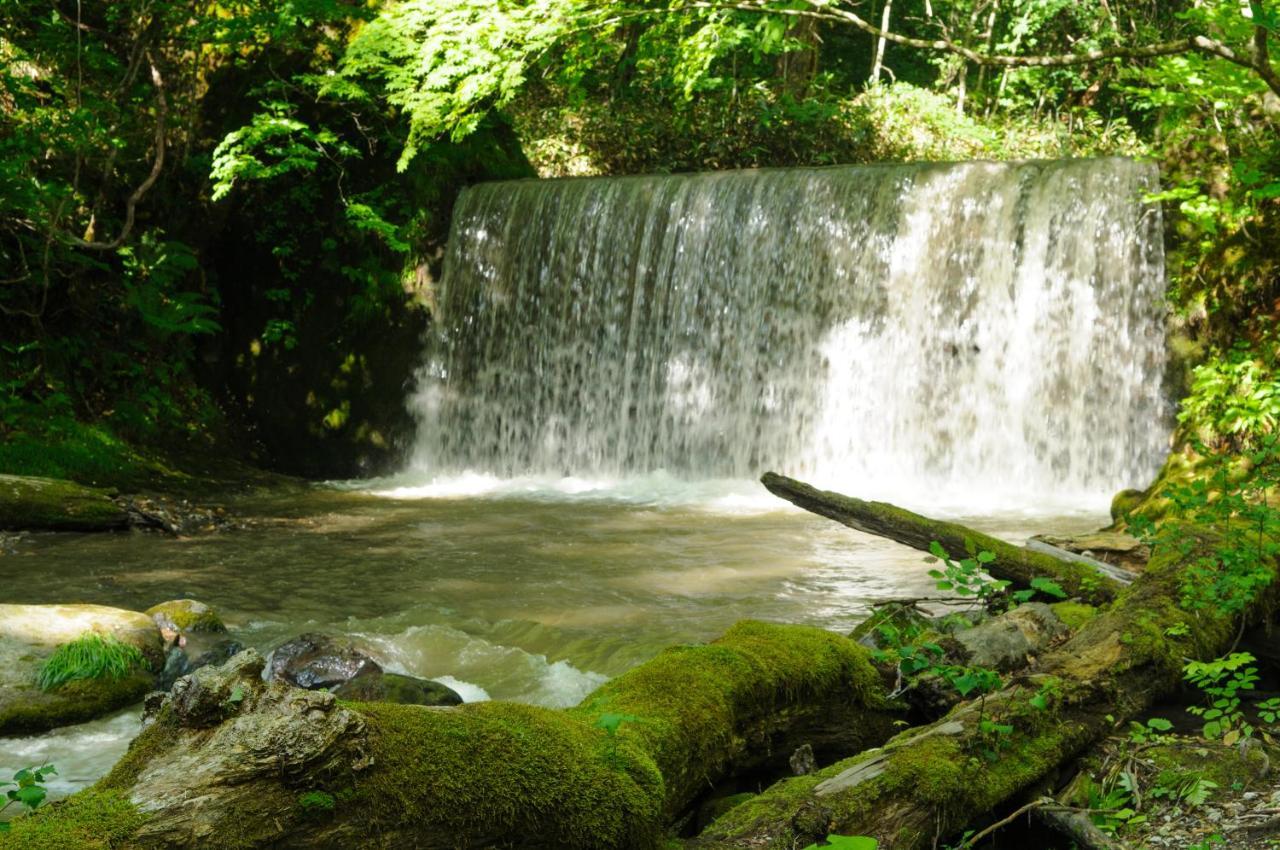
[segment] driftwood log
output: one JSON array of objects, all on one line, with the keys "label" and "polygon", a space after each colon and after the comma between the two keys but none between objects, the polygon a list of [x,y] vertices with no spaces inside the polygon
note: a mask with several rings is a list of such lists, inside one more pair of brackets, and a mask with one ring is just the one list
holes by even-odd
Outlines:
[{"label": "driftwood log", "polygon": [[463,848],[507,846],[593,850],[653,848],[697,798],[728,777],[761,771],[784,775],[789,755],[806,742],[829,759],[884,742],[900,713],[885,703],[880,677],[855,641],[820,629],[747,622],[710,644],[674,648],[602,686],[575,709],[560,711],[495,701],[450,708],[338,702],[331,694],[262,681],[263,659],[249,650],[219,668],[204,668],[179,681],[121,762],[93,788],[15,822],[0,848]]},{"label": "driftwood log", "polygon": [[991,576],[1025,587],[1036,577],[1052,578],[1069,594],[1095,604],[1110,600],[1133,575],[1119,568],[1073,556],[1016,546],[960,524],[929,518],[888,503],[861,500],[834,492],[817,489],[806,483],[770,472],[761,477],[762,483],[772,493],[804,509],[865,533],[887,538],[924,552],[929,552],[931,543],[937,541],[952,559],[961,559],[983,550],[991,552],[996,560],[983,566]]}]

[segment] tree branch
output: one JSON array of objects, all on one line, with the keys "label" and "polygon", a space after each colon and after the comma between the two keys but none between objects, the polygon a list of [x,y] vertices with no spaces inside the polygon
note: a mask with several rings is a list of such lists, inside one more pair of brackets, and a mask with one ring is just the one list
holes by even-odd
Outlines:
[{"label": "tree branch", "polygon": [[[1243,55],[1226,43],[1203,35],[1133,47],[1117,47],[1072,53],[1028,56],[984,53],[947,38],[924,39],[902,35],[881,29],[849,9],[822,4],[815,0],[805,0],[811,7],[807,9],[769,7],[764,0],[743,0],[739,2],[717,2],[713,0],[693,0],[683,8],[731,10],[806,17],[849,24],[866,33],[896,44],[926,50],[952,53],[981,66],[1010,67],[1069,67],[1096,63],[1116,59],[1147,59],[1193,52],[1214,56],[1255,72],[1271,90],[1280,96],[1280,76],[1270,62],[1266,52],[1266,30],[1261,25],[1256,28],[1252,55]],[[1251,5],[1261,8],[1261,0],[1251,0]]]},{"label": "tree branch", "polygon": [[162,171],[166,153],[166,126],[168,106],[162,75],[148,52],[147,59],[150,69],[152,82],[156,90],[157,110],[155,129],[155,156],[149,174],[127,199],[125,220],[121,230],[115,239],[103,242],[83,239],[64,233],[64,240],[73,246],[88,250],[107,251],[114,250],[123,244],[131,232],[135,223],[137,205],[149,190],[154,186]]}]

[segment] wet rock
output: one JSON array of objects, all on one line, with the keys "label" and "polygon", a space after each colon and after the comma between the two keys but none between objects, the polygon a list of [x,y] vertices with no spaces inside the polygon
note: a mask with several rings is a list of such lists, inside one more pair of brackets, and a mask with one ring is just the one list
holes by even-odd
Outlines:
[{"label": "wet rock", "polygon": [[58,479],[8,475],[0,475],[0,529],[8,530],[95,531],[122,529],[128,525],[128,513],[115,503],[110,492]]},{"label": "wet rock", "polygon": [[789,765],[793,774],[797,776],[807,775],[815,771],[815,756],[812,746],[806,743],[795,750],[789,758]]},{"label": "wet rock", "polygon": [[227,515],[224,508],[196,505],[187,500],[160,496],[130,496],[117,499],[128,514],[130,524],[141,529],[159,530],[177,536],[214,532],[245,527],[245,523]]},{"label": "wet rock", "polygon": [[1069,630],[1047,605],[1042,603],[1025,603],[1014,610],[954,635],[954,640],[963,648],[966,663],[972,666],[991,668],[1006,672],[1025,666],[1028,656],[1037,656],[1056,640],[1069,635]]},{"label": "wet rock", "polygon": [[[160,668],[163,642],[153,621],[143,613],[95,605],[24,605],[0,604],[0,735],[41,732],[64,725],[88,721],[140,700],[154,685],[152,670]],[[35,684],[38,672],[57,647],[91,632],[107,635],[142,651],[146,667],[119,679],[108,677],[72,680],[51,691],[43,691]]]},{"label": "wet rock", "polygon": [[158,677],[157,686],[160,690],[170,690],[178,679],[206,666],[219,666],[245,649],[241,643],[225,635],[212,634],[196,632],[181,638],[181,643],[175,642],[167,649],[164,666]]},{"label": "wet rock", "polygon": [[349,639],[318,633],[306,633],[283,643],[272,651],[267,662],[266,677],[268,681],[283,681],[307,689],[332,689],[362,675],[380,674],[383,670],[372,658],[362,651]]},{"label": "wet rock", "polygon": [[190,599],[180,599],[164,602],[154,606],[146,611],[160,629],[166,640],[170,641],[179,636],[195,632],[218,633],[225,633],[227,629],[215,611],[203,603]]},{"label": "wet rock", "polygon": [[344,700],[367,702],[388,702],[404,704],[435,706],[453,706],[462,704],[462,697],[447,686],[437,682],[404,675],[382,672],[366,672],[335,687],[331,692],[337,697]]}]

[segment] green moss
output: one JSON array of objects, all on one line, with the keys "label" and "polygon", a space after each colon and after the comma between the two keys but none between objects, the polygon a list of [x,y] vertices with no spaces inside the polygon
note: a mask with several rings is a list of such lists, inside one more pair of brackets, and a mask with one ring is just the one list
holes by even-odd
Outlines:
[{"label": "green moss", "polygon": [[1069,628],[1073,631],[1078,630],[1098,614],[1098,610],[1095,606],[1073,601],[1065,601],[1050,604],[1050,608],[1059,619]]},{"label": "green moss", "polygon": [[122,679],[82,679],[69,682],[53,692],[47,693],[40,690],[33,684],[7,696],[4,705],[0,707],[0,735],[38,733],[61,726],[88,721],[141,700],[154,686],[154,676],[144,671],[138,670]]},{"label": "green moss", "polygon": [[110,772],[97,783],[96,788],[111,791],[125,791],[134,785],[142,771],[156,756],[172,747],[179,740],[180,730],[173,718],[171,710],[166,707],[130,744],[125,754],[112,768]]},{"label": "green moss", "polygon": [[[705,778],[732,757],[735,748],[733,739],[751,719],[776,714],[805,697],[820,695],[825,699],[878,710],[883,708],[881,680],[863,648],[848,639],[821,629],[744,621],[731,628],[723,637],[708,645],[675,647],[602,686],[570,713],[591,725],[603,714],[631,715],[638,719],[623,726],[618,734],[651,756],[666,780],[668,805],[675,811],[690,803],[690,795],[705,786]],[[874,722],[867,723],[870,736],[876,735]]]},{"label": "green moss", "polygon": [[128,515],[112,500],[109,491],[90,488],[67,481],[48,478],[25,477],[5,474],[0,476],[0,529],[67,530],[96,530],[125,527]]},{"label": "green moss", "polygon": [[1246,750],[1246,756],[1236,747],[1210,747],[1170,744],[1151,747],[1143,751],[1143,756],[1151,760],[1159,771],[1155,785],[1169,788],[1181,786],[1198,779],[1210,780],[1221,789],[1229,788],[1238,783],[1243,787],[1259,781],[1266,773],[1266,758],[1260,750]]},{"label": "green moss", "polygon": [[1146,494],[1143,490],[1125,489],[1115,494],[1110,505],[1110,517],[1118,524],[1139,507],[1146,498]]},{"label": "green moss", "polygon": [[373,768],[353,776],[353,803],[365,813],[371,831],[398,829],[409,823],[422,835],[445,834],[474,836],[477,845],[501,838],[537,835],[548,845],[571,850],[656,843],[663,784],[653,763],[625,743],[619,748],[621,759],[612,758],[603,732],[586,725],[567,713],[523,705],[494,702],[444,709],[376,703],[351,705],[367,719]]},{"label": "green moss", "polygon": [[145,614],[155,620],[163,627],[169,627],[183,633],[192,632],[225,632],[226,628],[217,613],[210,607],[195,600],[179,599],[161,603],[146,610]]},{"label": "green moss", "polygon": [[116,793],[91,789],[79,793],[66,800],[51,804],[31,814],[15,818],[8,833],[0,833],[0,847],[4,850],[106,850],[122,846],[146,820],[132,804]]}]

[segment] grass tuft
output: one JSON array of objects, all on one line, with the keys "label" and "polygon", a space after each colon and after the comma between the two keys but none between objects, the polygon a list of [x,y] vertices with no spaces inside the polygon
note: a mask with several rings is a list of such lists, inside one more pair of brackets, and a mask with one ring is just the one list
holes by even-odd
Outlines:
[{"label": "grass tuft", "polygon": [[136,647],[122,642],[112,636],[105,636],[95,632],[89,632],[59,647],[42,666],[37,675],[37,684],[43,691],[51,691],[68,682],[81,679],[96,679],[103,678],[122,679],[145,663],[142,652]]}]

